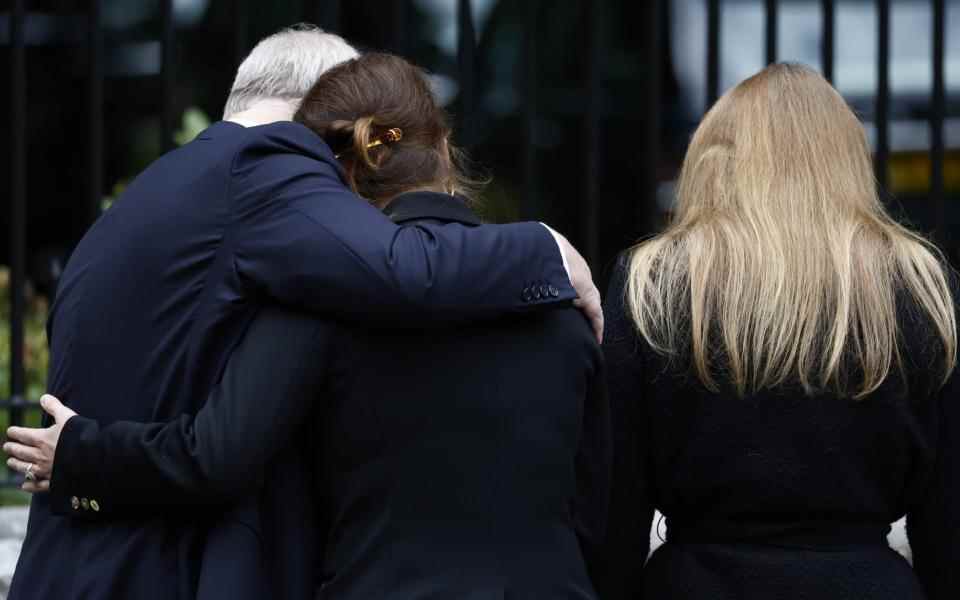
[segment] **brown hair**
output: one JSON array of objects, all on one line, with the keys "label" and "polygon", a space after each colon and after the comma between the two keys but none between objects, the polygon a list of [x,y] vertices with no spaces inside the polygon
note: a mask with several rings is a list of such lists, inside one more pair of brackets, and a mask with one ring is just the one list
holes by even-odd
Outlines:
[{"label": "brown hair", "polygon": [[345,168],[349,185],[354,192],[378,204],[383,204],[405,191],[432,186],[470,198],[476,185],[462,173],[458,151],[449,142],[451,131],[446,112],[438,105],[423,71],[403,58],[385,53],[368,53],[334,67],[323,74],[303,100],[293,119],[309,128],[328,143]]}]

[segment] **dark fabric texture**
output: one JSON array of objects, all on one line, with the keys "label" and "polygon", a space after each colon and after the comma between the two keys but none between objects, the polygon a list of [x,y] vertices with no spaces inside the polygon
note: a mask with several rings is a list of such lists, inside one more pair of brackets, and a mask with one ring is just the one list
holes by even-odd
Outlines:
[{"label": "dark fabric texture", "polygon": [[[797,599],[838,600],[948,600],[960,595],[960,411],[956,373],[942,389],[934,379],[937,342],[915,308],[901,301],[900,314],[907,378],[894,374],[873,395],[858,401],[823,394],[810,397],[793,385],[740,398],[731,390],[708,392],[680,361],[668,362],[638,335],[627,312],[625,260],[621,259],[606,297],[605,347],[616,445],[609,531],[604,546],[604,570],[596,579],[602,598],[738,600]],[[886,545],[887,524],[906,515],[916,569]],[[650,526],[655,507],[667,517],[667,541],[647,560]]]},{"label": "dark fabric texture", "polygon": [[[261,304],[277,302],[390,327],[416,327],[558,305],[574,297],[554,240],[540,224],[468,227],[459,224],[398,226],[347,190],[330,149],[303,126],[289,122],[249,128],[223,122],[215,124],[192,142],[155,161],[85,235],[73,253],[62,276],[49,319],[50,391],[80,413],[99,422],[167,420],[195,412],[222,374],[227,359]],[[198,508],[172,508],[150,520],[114,521],[106,528],[62,515],[95,515],[97,488],[77,487],[34,497],[27,534],[11,590],[11,599],[132,598],[143,600],[191,597],[199,577],[194,571],[210,517]],[[558,294],[538,298],[522,297],[533,279],[548,281]]]},{"label": "dark fabric texture", "polygon": [[[596,599],[590,578],[605,526],[611,459],[610,425],[600,351],[583,316],[573,308],[417,332],[337,324],[308,315],[268,307],[258,315],[230,359],[222,380],[198,414],[163,423],[116,422],[102,426],[92,419],[74,416],[62,433],[54,468],[54,488],[95,490],[102,510],[82,516],[107,525],[134,514],[146,520],[171,509],[223,505],[263,483],[264,488],[232,510],[210,535],[204,554],[202,593],[216,588],[256,590],[280,581],[287,591],[273,596],[291,599],[311,597],[314,583],[323,599],[529,598]],[[396,221],[478,223],[461,201],[441,194],[416,193],[398,197],[387,211]],[[295,482],[312,481],[314,494],[289,489],[290,470]],[[244,526],[257,535],[244,538]]]}]

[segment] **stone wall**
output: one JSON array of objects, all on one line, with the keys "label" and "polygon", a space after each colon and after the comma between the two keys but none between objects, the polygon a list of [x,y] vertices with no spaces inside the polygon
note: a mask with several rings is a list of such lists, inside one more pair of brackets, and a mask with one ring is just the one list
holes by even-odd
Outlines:
[{"label": "stone wall", "polygon": [[5,600],[16,565],[26,530],[28,507],[1,507],[0,512],[0,600]]}]

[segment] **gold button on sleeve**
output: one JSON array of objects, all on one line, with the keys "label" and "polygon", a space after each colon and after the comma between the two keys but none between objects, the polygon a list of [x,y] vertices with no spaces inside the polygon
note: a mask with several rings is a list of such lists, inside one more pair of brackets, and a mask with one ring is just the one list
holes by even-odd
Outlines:
[{"label": "gold button on sleeve", "polygon": [[74,510],[78,510],[80,506],[80,501],[76,496],[72,496],[70,501],[72,509]]},{"label": "gold button on sleeve", "polygon": [[84,510],[89,510],[90,506],[89,501],[87,498],[83,498],[79,501],[81,505]]},{"label": "gold button on sleeve", "polygon": [[90,508],[95,512],[99,512],[100,510],[100,506],[98,502],[94,499],[90,501]]}]

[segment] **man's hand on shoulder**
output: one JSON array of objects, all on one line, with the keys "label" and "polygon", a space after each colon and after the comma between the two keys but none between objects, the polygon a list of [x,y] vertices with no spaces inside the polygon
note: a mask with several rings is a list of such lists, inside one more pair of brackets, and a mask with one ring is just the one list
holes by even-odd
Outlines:
[{"label": "man's hand on shoulder", "polygon": [[586,261],[565,237],[548,226],[543,224],[553,237],[558,245],[565,269],[572,285],[579,297],[574,301],[574,305],[581,309],[589,321],[599,342],[602,342],[604,325],[604,319],[601,304],[601,296],[592,278],[592,273]]}]

